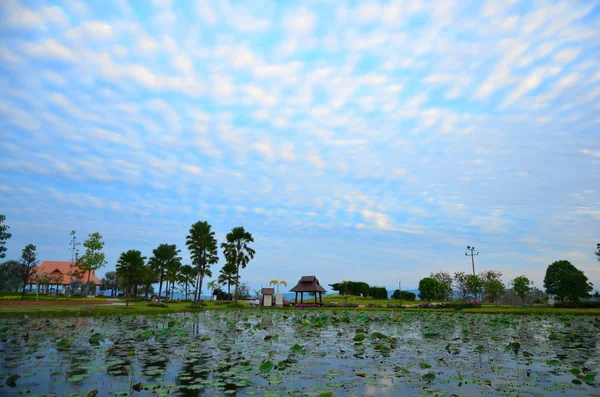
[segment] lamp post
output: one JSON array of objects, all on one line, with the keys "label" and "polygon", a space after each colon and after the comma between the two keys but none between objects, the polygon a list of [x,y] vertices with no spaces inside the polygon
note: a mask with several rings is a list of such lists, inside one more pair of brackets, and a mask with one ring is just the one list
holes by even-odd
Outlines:
[{"label": "lamp post", "polygon": [[474,256],[476,255],[479,255],[479,252],[475,253],[474,254],[475,248],[476,247],[467,246],[467,250],[471,251],[469,252],[471,253],[465,253],[465,256],[471,256],[472,260],[472,263],[473,275],[475,275]]}]

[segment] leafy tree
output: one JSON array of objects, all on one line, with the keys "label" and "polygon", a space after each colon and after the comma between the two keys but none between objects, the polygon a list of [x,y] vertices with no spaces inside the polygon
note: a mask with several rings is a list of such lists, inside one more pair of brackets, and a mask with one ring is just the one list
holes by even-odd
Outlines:
[{"label": "leafy tree", "polygon": [[503,288],[503,285],[501,281],[502,272],[493,270],[487,270],[480,273],[479,276],[483,282],[482,293],[482,301],[487,299],[495,302],[498,296],[504,292],[500,286],[501,284]]},{"label": "leafy tree", "polygon": [[373,297],[375,299],[388,299],[388,293],[386,288],[384,287],[370,287],[369,292],[369,296]]},{"label": "leafy tree", "polygon": [[576,302],[583,298],[588,297],[593,288],[592,284],[581,270],[578,269],[568,261],[564,260],[554,262],[548,266],[544,280],[544,286],[548,294],[555,295],[562,303],[566,299]]},{"label": "leafy tree", "polygon": [[525,304],[525,298],[531,291],[531,285],[534,283],[525,276],[523,275],[518,277],[517,277],[511,281],[511,288],[514,292],[516,294],[521,298],[523,304]]},{"label": "leafy tree", "polygon": [[70,233],[71,239],[69,243],[69,249],[71,252],[72,257],[71,258],[71,268],[67,275],[69,276],[69,281],[72,281],[72,277],[73,275],[74,269],[79,260],[78,256],[79,252],[79,248],[78,248],[80,244],[77,240],[76,234],[76,230],[72,230]]},{"label": "leafy tree", "polygon": [[178,255],[180,251],[175,244],[171,245],[167,244],[160,244],[157,248],[153,250],[153,256],[150,258],[149,263],[151,267],[158,275],[159,288],[158,299],[160,301],[162,294],[162,288],[165,275],[165,271],[168,266],[176,266],[171,262],[176,262],[180,263],[181,259]]},{"label": "leafy tree", "polygon": [[227,285],[227,293],[228,299],[231,299],[231,293],[230,288],[233,283],[234,286],[239,279],[237,275],[237,268],[234,264],[230,263],[226,263],[221,269],[218,279],[218,282],[223,285]]},{"label": "leafy tree", "polygon": [[436,273],[431,273],[430,277],[435,278],[438,282],[438,289],[436,293],[436,299],[443,301],[448,301],[452,299],[453,293],[452,285],[453,283],[453,279],[451,275],[447,272],[443,271],[439,271]]},{"label": "leafy tree", "polygon": [[36,256],[36,246],[32,244],[28,244],[22,251],[21,259],[20,261],[22,266],[21,266],[19,275],[23,285],[22,294],[21,300],[24,300],[25,288],[29,280],[35,275],[36,271],[36,267],[39,263]]},{"label": "leafy tree", "polygon": [[503,295],[506,291],[505,285],[499,280],[491,280],[484,283],[484,289],[486,292],[486,296],[491,303],[496,303],[499,297]]},{"label": "leafy tree", "polygon": [[597,251],[595,252],[595,256],[596,255],[599,262],[600,262],[600,243],[598,243],[597,246]]},{"label": "leafy tree", "polygon": [[218,246],[214,231],[211,230],[211,225],[205,221],[199,221],[192,225],[189,231],[189,234],[186,239],[186,244],[191,254],[192,261],[196,268],[198,281],[196,285],[196,289],[194,297],[194,302],[200,298],[203,279],[212,264],[218,263],[218,254],[217,252]]},{"label": "leafy tree", "polygon": [[473,294],[475,300],[477,300],[478,295],[480,295],[482,291],[483,287],[483,282],[481,278],[479,276],[475,275],[468,275],[466,278],[466,286],[469,293]]},{"label": "leafy tree", "polygon": [[271,280],[269,284],[270,286],[275,285],[276,287],[276,292],[278,295],[279,291],[279,286],[282,285],[286,286],[287,288],[287,282],[284,280]]},{"label": "leafy tree", "polygon": [[255,250],[250,247],[249,244],[254,242],[253,236],[242,227],[234,227],[231,232],[226,235],[226,242],[221,244],[226,261],[233,264],[236,266],[236,280],[235,301],[237,305],[238,296],[240,295],[238,290],[239,286],[239,270],[246,267],[250,260],[254,258]]},{"label": "leafy tree", "polygon": [[[175,284],[178,280],[180,276],[181,262],[179,261],[172,261],[167,264],[165,276],[165,280],[167,281],[166,292],[166,296],[172,299],[174,292]],[[210,277],[210,270],[206,270],[206,274]]]},{"label": "leafy tree", "polygon": [[334,291],[338,291],[342,295],[346,294],[356,296],[361,296],[365,297],[369,296],[370,287],[368,283],[357,281],[346,281],[339,283],[329,284]]},{"label": "leafy tree", "polygon": [[6,254],[5,254],[7,250],[5,246],[6,241],[12,237],[12,234],[7,231],[10,229],[10,226],[4,223],[6,219],[5,215],[0,214],[0,259],[4,259]]},{"label": "leafy tree", "polygon": [[111,296],[115,296],[114,295],[116,291],[119,287],[118,282],[118,280],[116,276],[116,272],[112,271],[110,271],[105,273],[105,275],[101,280],[101,288],[105,290],[111,290]]},{"label": "leafy tree", "polygon": [[183,285],[186,300],[188,297],[188,289],[190,286],[194,286],[195,281],[197,275],[196,270],[193,266],[189,265],[182,265],[180,269],[179,275],[178,282]]},{"label": "leafy tree", "polygon": [[213,280],[209,282],[208,281],[207,286],[208,290],[211,291],[211,297],[215,290],[219,288],[219,285],[217,280]]},{"label": "leafy tree", "polygon": [[105,254],[102,251],[104,244],[102,237],[97,231],[88,235],[88,239],[83,244],[85,249],[85,253],[77,264],[78,270],[84,273],[87,273],[87,283],[90,283],[91,272],[99,269],[106,264]]},{"label": "leafy tree", "polygon": [[455,272],[454,275],[454,283],[455,289],[463,300],[467,300],[466,299],[469,293],[469,290],[467,286],[467,278],[468,274],[464,272]]},{"label": "leafy tree", "polygon": [[69,286],[70,294],[72,295],[76,295],[76,293],[79,297],[81,295],[81,291],[83,287],[83,282],[78,279],[74,279],[70,282]]},{"label": "leafy tree", "polygon": [[439,288],[439,281],[432,277],[428,277],[420,280],[418,288],[419,290],[419,299],[429,302],[437,298],[437,292]]},{"label": "leafy tree", "polygon": [[413,292],[407,291],[401,291],[397,288],[392,295],[391,299],[401,300],[414,301],[416,300],[416,296]]},{"label": "leafy tree", "polygon": [[243,300],[246,299],[250,299],[251,296],[250,289],[249,285],[246,283],[239,283],[238,287],[234,293],[234,298],[237,303],[238,298],[239,299]]},{"label": "leafy tree", "polygon": [[121,254],[116,266],[116,274],[121,285],[123,286],[126,298],[126,307],[129,303],[129,298],[133,289],[137,287],[140,283],[146,257],[142,256],[141,252],[137,250],[130,250]]},{"label": "leafy tree", "polygon": [[18,291],[21,284],[21,279],[19,275],[21,271],[22,264],[16,260],[9,260],[0,264],[0,291]]}]

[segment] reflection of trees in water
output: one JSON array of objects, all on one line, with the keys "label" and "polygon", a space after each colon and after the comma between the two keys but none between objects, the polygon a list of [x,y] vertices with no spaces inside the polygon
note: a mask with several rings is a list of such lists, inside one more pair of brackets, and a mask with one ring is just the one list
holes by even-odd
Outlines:
[{"label": "reflection of trees in water", "polygon": [[[557,358],[569,365],[580,368],[585,367],[590,359],[597,360],[597,350],[600,346],[598,340],[598,328],[593,325],[593,321],[586,318],[580,319],[573,319],[557,325],[558,330],[556,331],[557,339],[549,342]],[[594,362],[596,366],[599,363]]]},{"label": "reflection of trees in water", "polygon": [[141,357],[139,360],[144,376],[155,378],[164,374],[167,369],[167,367],[169,360],[169,355],[171,354],[171,350],[168,344],[166,343],[155,342],[155,344],[149,346],[140,352],[139,356]]},{"label": "reflection of trees in water", "polygon": [[181,395],[185,397],[196,397],[201,395],[203,388],[195,389],[186,388],[185,386],[195,386],[201,384],[201,381],[208,379],[211,372],[210,366],[213,361],[212,354],[205,352],[204,353],[202,348],[188,350],[179,374],[176,383],[180,386],[184,386],[180,390]]},{"label": "reflection of trees in water", "polygon": [[68,378],[74,377],[85,376],[89,375],[88,370],[93,360],[94,354],[94,350],[87,347],[83,347],[78,349],[69,349],[64,352],[69,362],[68,369],[66,373]]}]

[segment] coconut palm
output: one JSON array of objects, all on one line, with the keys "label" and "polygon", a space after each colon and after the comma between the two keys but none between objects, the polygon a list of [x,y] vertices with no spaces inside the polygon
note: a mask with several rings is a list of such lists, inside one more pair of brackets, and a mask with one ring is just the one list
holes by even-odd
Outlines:
[{"label": "coconut palm", "polygon": [[211,225],[206,222],[199,221],[192,225],[190,229],[189,234],[186,239],[186,244],[191,254],[191,258],[193,263],[196,268],[198,281],[195,292],[194,301],[198,300],[201,294],[203,278],[210,272],[210,265],[218,263],[217,247],[218,249],[217,241],[214,236],[215,232],[211,230]]},{"label": "coconut palm", "polygon": [[139,281],[144,290],[144,296],[147,300],[151,287],[152,289],[152,284],[153,284],[159,281],[159,273],[151,266],[148,264],[142,267],[140,274],[140,279]]},{"label": "coconut palm", "polygon": [[197,275],[196,270],[193,266],[185,264],[181,266],[179,273],[178,283],[182,284],[185,292],[185,300],[188,296],[188,287],[193,286],[196,280]]},{"label": "coconut palm", "polygon": [[250,247],[249,244],[254,242],[253,236],[242,227],[234,227],[231,232],[226,235],[226,242],[221,244],[225,258],[230,263],[236,266],[235,295],[235,301],[237,304],[239,283],[239,273],[240,267],[244,269],[255,254],[255,250]]},{"label": "coconut palm", "polygon": [[276,280],[276,279],[270,281],[269,285],[275,285],[276,287],[276,292],[278,295],[279,291],[279,286],[282,285],[286,286],[287,288],[287,282],[284,280]]},{"label": "coconut palm", "polygon": [[215,290],[219,288],[219,285],[217,280],[213,280],[209,282],[208,281],[207,286],[208,290],[211,291],[211,299],[213,295]]},{"label": "coconut palm", "polygon": [[126,305],[128,307],[131,290],[137,286],[140,283],[141,275],[146,257],[142,256],[141,252],[137,250],[130,250],[121,254],[116,266],[116,273],[120,283],[124,288],[126,296]]},{"label": "coconut palm", "polygon": [[165,278],[167,282],[166,289],[166,294],[171,300],[174,290],[175,284],[178,280],[180,276],[181,262],[173,260],[169,262],[166,267]]},{"label": "coconut palm", "polygon": [[[153,250],[153,255],[150,259],[149,262],[151,266],[159,275],[159,287],[158,300],[160,301],[162,294],[162,288],[163,282],[165,278],[165,272],[167,267],[173,262],[180,263],[181,259],[178,255],[181,251],[177,248],[175,244],[171,245],[167,244],[160,244],[157,248]],[[175,264],[170,266],[176,266]]]}]

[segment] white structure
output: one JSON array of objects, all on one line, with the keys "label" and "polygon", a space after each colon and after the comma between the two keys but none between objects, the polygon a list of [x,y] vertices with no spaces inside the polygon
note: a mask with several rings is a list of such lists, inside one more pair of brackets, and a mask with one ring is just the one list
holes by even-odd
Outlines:
[{"label": "white structure", "polygon": [[281,293],[277,293],[276,296],[276,306],[279,307],[283,307],[283,294]]},{"label": "white structure", "polygon": [[273,304],[273,296],[275,292],[274,288],[262,288],[261,292],[263,296],[263,306],[266,307],[271,307]]}]

